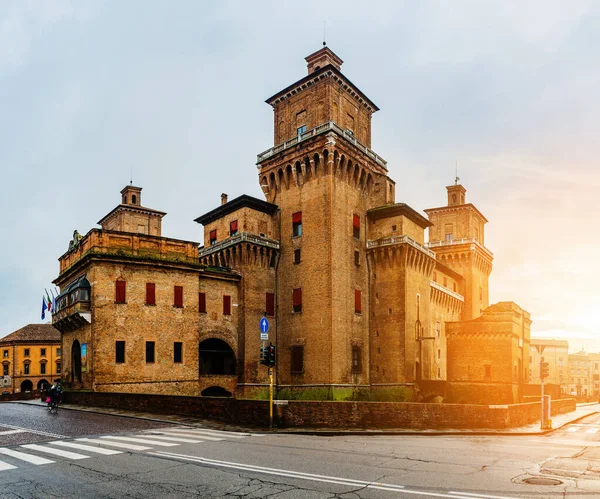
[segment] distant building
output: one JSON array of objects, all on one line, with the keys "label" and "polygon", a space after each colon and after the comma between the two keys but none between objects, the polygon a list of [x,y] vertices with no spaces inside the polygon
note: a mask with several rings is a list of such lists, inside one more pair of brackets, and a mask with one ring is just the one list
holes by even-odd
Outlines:
[{"label": "distant building", "polygon": [[588,353],[582,350],[574,354],[569,355],[569,394],[584,397],[598,397],[600,394],[600,353]]},{"label": "distant building", "polygon": [[[257,156],[258,180],[266,201],[243,195],[230,201],[223,193],[220,205],[194,220],[203,225],[202,244],[163,237],[161,229],[162,212],[141,206],[141,188],[127,185],[121,192],[121,203],[98,222],[102,226],[74,239],[60,259],[60,273],[55,281],[61,291],[53,323],[63,334],[66,379],[75,386],[94,390],[203,395],[263,396],[268,382],[267,368],[259,364],[261,317],[269,320],[268,341],[277,346],[275,381],[281,397],[348,399],[382,397],[395,400],[416,398],[425,382],[434,393],[448,377],[451,361],[473,370],[460,386],[473,382],[471,388],[461,392],[465,397],[478,389],[502,394],[503,403],[520,398],[518,386],[528,374],[529,315],[514,304],[496,304],[487,314],[493,255],[485,246],[485,216],[466,199],[466,189],[457,182],[446,187],[447,204],[426,210],[427,218],[404,203],[396,203],[396,182],[388,176],[387,162],[371,149],[371,117],[379,108],[341,72],[342,60],[327,47],[307,56],[308,74],[267,99],[274,112],[274,145]],[[503,351],[480,358],[477,351],[501,335]],[[447,329],[452,325],[454,354],[449,355]],[[492,384],[503,384],[501,389],[490,391]]]},{"label": "distant building", "polygon": [[569,394],[569,366],[568,341],[564,340],[560,340],[536,338],[532,338],[530,343],[529,376],[529,383],[534,384],[541,384],[540,371],[540,364],[542,360],[548,363],[549,369],[549,376],[545,379],[545,383],[560,386],[561,394]]},{"label": "distant building", "polygon": [[0,393],[5,392],[13,393],[26,392],[39,389],[46,384],[50,384],[61,377],[62,368],[61,341],[60,332],[50,324],[30,324],[0,339],[0,349],[2,369],[2,374],[0,386]]}]

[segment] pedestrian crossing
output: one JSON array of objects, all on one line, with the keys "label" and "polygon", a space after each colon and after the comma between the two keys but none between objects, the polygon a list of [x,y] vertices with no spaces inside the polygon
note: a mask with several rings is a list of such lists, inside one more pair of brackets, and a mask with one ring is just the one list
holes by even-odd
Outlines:
[{"label": "pedestrian crossing", "polygon": [[80,460],[92,457],[116,455],[134,451],[138,452],[153,451],[157,448],[169,448],[178,446],[184,443],[189,444],[198,444],[223,441],[235,441],[253,436],[249,433],[237,433],[193,427],[179,427],[147,430],[130,434],[104,435],[92,438],[86,437],[32,444],[23,444],[14,448],[0,447],[0,472],[16,469],[25,464],[38,466],[55,463],[57,459],[72,460]]}]

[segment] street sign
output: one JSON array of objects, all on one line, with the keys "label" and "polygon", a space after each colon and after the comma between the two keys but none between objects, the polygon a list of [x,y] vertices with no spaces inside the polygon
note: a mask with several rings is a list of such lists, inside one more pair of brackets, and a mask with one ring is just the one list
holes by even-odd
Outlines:
[{"label": "street sign", "polygon": [[268,334],[269,333],[265,333],[261,332],[260,339],[263,341],[267,341],[269,339]]},{"label": "street sign", "polygon": [[261,333],[267,333],[269,328],[269,323],[266,317],[262,317],[260,321],[260,327]]}]

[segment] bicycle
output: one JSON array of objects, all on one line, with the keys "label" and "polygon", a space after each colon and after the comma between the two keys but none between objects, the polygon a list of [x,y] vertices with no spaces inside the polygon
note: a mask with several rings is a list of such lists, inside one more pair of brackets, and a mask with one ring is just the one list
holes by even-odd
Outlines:
[{"label": "bicycle", "polygon": [[49,406],[49,410],[51,414],[52,413],[57,414],[58,412],[59,401],[57,400],[52,400]]}]

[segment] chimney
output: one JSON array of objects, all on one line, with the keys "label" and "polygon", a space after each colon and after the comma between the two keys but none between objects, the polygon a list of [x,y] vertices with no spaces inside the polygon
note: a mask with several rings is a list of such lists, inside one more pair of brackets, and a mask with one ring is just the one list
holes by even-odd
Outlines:
[{"label": "chimney", "polygon": [[226,193],[222,193],[221,196],[221,205],[223,205],[227,203],[228,199],[228,195]]}]

